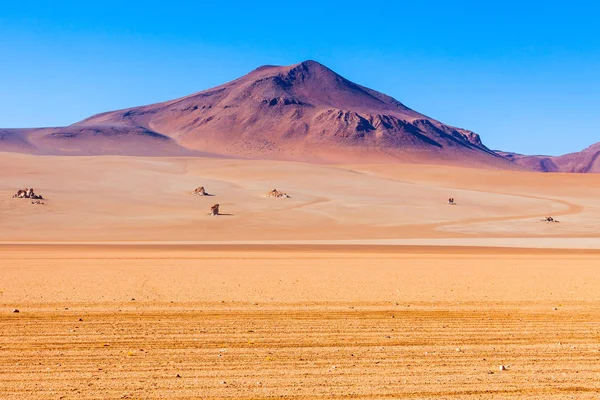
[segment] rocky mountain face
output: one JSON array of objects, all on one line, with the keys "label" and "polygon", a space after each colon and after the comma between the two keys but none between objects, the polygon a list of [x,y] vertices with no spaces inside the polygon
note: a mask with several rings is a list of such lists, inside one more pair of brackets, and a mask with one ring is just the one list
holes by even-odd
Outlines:
[{"label": "rocky mountain face", "polygon": [[537,161],[528,161],[518,156],[500,155],[484,146],[479,135],[467,130],[447,125],[409,108],[393,98],[350,81],[315,61],[307,61],[291,66],[263,66],[238,79],[217,87],[171,101],[99,114],[69,126],[56,128],[0,130],[0,151],[15,151],[39,154],[62,154],[83,155],[106,154],[159,156],[184,155],[203,155],[265,159],[276,159],[315,162],[394,162],[400,161],[517,168],[516,163],[529,168],[528,163],[536,165]]}]

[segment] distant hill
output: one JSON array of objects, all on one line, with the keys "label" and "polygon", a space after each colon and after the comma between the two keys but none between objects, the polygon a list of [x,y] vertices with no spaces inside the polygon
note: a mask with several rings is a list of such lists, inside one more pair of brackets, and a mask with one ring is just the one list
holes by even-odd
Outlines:
[{"label": "distant hill", "polygon": [[545,156],[537,155],[531,156],[513,153],[503,152],[498,151],[497,153],[511,161],[527,169],[544,172],[566,172],[589,173],[596,173],[600,172],[600,143],[597,143],[579,152],[571,153],[560,156]]}]

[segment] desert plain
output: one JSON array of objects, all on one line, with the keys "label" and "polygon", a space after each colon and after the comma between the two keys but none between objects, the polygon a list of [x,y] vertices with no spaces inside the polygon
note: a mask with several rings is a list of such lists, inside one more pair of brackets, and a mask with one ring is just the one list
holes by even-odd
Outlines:
[{"label": "desert plain", "polygon": [[[579,399],[600,397],[600,233],[600,176],[593,174],[544,173],[422,164],[327,164],[192,157],[47,156],[1,153],[0,158],[0,399],[259,399],[494,398]],[[17,190],[31,186],[44,197],[43,205],[11,197]],[[289,194],[291,198],[265,198],[264,193],[275,188]],[[189,193],[203,185],[211,196],[194,196]],[[220,216],[207,216],[214,203],[220,204]],[[549,215],[558,223],[540,221]],[[457,205],[446,204],[451,196]]]}]

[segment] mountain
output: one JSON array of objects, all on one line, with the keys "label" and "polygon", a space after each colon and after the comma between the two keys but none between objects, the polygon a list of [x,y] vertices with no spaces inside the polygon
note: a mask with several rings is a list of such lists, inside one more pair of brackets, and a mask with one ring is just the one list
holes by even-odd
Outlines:
[{"label": "mountain", "polygon": [[214,155],[250,158],[265,158],[325,162],[372,162],[390,160],[471,164],[510,167],[514,164],[485,147],[478,135],[470,131],[446,125],[411,109],[391,97],[351,82],[315,61],[307,61],[291,66],[263,66],[238,79],[217,87],[171,101],[99,114],[67,127],[38,129],[0,130],[0,150],[47,154]]},{"label": "mountain", "polygon": [[515,163],[527,169],[543,172],[565,172],[588,173],[600,173],[600,143],[597,143],[579,152],[571,153],[560,156],[545,156],[535,155],[531,156],[513,153],[503,152],[497,152],[498,154]]}]

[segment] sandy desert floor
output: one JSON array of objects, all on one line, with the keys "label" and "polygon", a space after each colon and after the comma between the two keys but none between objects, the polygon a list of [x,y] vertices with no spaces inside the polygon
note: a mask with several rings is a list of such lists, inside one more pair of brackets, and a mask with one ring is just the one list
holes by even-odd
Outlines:
[{"label": "sandy desert floor", "polygon": [[[541,174],[415,165],[332,166],[277,162],[212,159],[164,159],[105,157],[77,158],[0,154],[0,398],[30,399],[362,398],[598,398],[600,391],[600,237],[598,233],[600,177],[592,175]],[[9,197],[21,187],[33,187],[46,198],[44,206]],[[290,193],[291,199],[266,199],[262,194],[273,187]],[[188,193],[202,184],[212,197],[194,197]],[[206,212],[216,202],[227,216],[209,217]],[[540,223],[539,218],[554,215],[561,223]],[[455,197],[458,206],[446,206],[447,197]]]},{"label": "sandy desert floor", "polygon": [[[141,241],[176,242],[297,240],[360,240],[418,238],[503,238],[600,237],[597,227],[600,223],[600,175],[548,174],[422,165],[391,165],[331,166],[287,162],[189,158],[79,157],[47,157],[2,153],[0,157],[0,242],[63,241]],[[33,187],[47,199],[43,206],[32,205],[27,199],[11,199],[17,188]],[[291,199],[264,198],[264,193],[274,188],[287,192]],[[210,205],[220,203],[223,215],[218,218],[208,216]],[[215,196],[200,197],[189,195],[199,185]],[[539,219],[549,215],[561,220],[558,224],[539,223]],[[448,197],[456,198],[457,206],[446,205]]]}]

